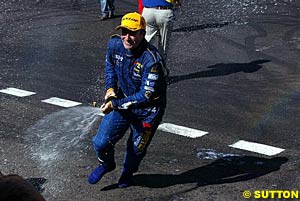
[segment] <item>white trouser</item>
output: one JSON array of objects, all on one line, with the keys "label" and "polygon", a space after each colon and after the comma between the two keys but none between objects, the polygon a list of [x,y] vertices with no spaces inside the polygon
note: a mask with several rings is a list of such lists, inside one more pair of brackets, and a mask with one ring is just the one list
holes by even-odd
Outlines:
[{"label": "white trouser", "polygon": [[148,8],[144,7],[143,12],[142,14],[146,21],[146,35],[145,37],[147,41],[156,46],[163,57],[165,59],[166,59],[166,55],[168,44],[169,39],[171,35],[172,27],[174,18],[174,14],[172,9],[162,9],[162,10],[154,8]]}]

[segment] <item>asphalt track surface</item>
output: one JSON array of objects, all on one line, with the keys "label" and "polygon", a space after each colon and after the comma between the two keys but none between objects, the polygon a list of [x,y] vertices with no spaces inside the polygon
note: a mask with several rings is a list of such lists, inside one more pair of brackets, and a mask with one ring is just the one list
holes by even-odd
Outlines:
[{"label": "asphalt track surface", "polygon": [[[258,1],[216,0],[200,1],[185,0],[181,8],[176,11],[176,19],[173,29],[167,63],[171,73],[168,82],[168,106],[163,122],[207,132],[203,137],[190,138],[159,130],[153,140],[147,155],[134,179],[135,185],[125,189],[118,189],[115,184],[120,176],[126,141],[126,137],[116,145],[116,170],[108,174],[96,185],[87,185],[87,176],[97,164],[92,147],[91,140],[101,119],[98,109],[90,106],[93,101],[102,102],[104,80],[103,66],[107,41],[112,34],[116,33],[113,28],[120,22],[120,17],[127,12],[136,10],[137,2],[128,0],[116,1],[116,18],[105,21],[99,21],[99,5],[97,1],[83,0],[74,5],[71,1],[51,0],[32,0],[0,2],[0,14],[0,91],[9,87],[35,92],[32,96],[21,97],[0,93],[0,170],[6,174],[19,174],[33,183],[46,199],[51,201],[138,200],[150,201],[155,200],[242,200],[244,191],[248,190],[253,194],[255,190],[298,190],[300,182],[299,171],[299,150],[300,96],[299,73],[300,27],[300,3],[295,0],[268,0]],[[240,140],[262,144],[283,149],[280,153],[271,155],[229,147]],[[57,97],[82,103],[78,106],[66,108],[41,102],[51,97]]]}]

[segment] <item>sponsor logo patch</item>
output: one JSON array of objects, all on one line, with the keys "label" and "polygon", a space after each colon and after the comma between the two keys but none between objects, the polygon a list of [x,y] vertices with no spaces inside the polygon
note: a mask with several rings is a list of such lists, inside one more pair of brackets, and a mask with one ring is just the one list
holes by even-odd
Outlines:
[{"label": "sponsor logo patch", "polygon": [[123,57],[119,55],[116,54],[115,56],[115,60],[116,59],[122,62],[123,61]]},{"label": "sponsor logo patch", "polygon": [[153,73],[158,73],[159,72],[157,68],[152,68],[150,72]]},{"label": "sponsor logo patch", "polygon": [[155,82],[152,82],[148,80],[146,80],[145,83],[147,86],[153,87],[155,84]]},{"label": "sponsor logo patch", "polygon": [[144,85],[144,89],[148,91],[154,92],[155,91],[153,87],[145,86]]},{"label": "sponsor logo patch", "polygon": [[135,64],[137,68],[143,68],[143,65],[140,63],[136,61],[135,63],[134,61],[134,66]]},{"label": "sponsor logo patch", "polygon": [[135,72],[133,72],[133,76],[135,77],[139,77],[140,79],[141,75]]},{"label": "sponsor logo patch", "polygon": [[148,79],[153,80],[157,80],[158,79],[158,75],[156,74],[151,73],[148,75]]}]

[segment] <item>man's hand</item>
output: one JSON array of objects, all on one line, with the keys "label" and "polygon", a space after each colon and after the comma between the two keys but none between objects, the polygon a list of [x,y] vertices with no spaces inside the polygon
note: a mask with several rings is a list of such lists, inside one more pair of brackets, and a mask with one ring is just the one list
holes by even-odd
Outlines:
[{"label": "man's hand", "polygon": [[100,108],[103,113],[106,114],[110,113],[113,109],[112,101],[108,101],[110,102],[104,103],[102,104]]},{"label": "man's hand", "polygon": [[117,98],[116,94],[113,88],[109,88],[106,92],[104,99],[106,100],[110,97],[112,97]]}]

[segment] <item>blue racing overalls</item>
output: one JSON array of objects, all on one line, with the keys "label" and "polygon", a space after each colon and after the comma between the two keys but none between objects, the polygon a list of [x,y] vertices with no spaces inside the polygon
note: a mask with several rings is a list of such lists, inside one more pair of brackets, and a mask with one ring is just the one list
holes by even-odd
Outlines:
[{"label": "blue racing overalls", "polygon": [[146,153],[147,148],[162,119],[165,110],[166,102],[166,81],[167,71],[164,66],[161,58],[156,48],[145,40],[142,41],[140,46],[135,51],[131,51],[124,48],[123,44],[120,37],[116,35],[111,38],[108,44],[108,48],[106,56],[106,64],[105,68],[106,78],[106,90],[113,88],[117,94],[117,99],[113,99],[112,103],[114,110],[108,114],[104,116],[97,133],[93,139],[93,143],[96,154],[101,164],[110,169],[115,166],[114,155],[114,146],[125,134],[130,127],[130,135],[127,141],[127,148],[123,165],[125,171],[133,173],[137,171],[140,163]]}]

